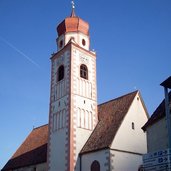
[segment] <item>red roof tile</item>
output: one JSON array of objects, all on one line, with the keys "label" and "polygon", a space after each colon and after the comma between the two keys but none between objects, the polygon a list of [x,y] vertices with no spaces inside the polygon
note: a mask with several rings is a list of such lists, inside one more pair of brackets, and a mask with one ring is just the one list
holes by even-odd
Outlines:
[{"label": "red roof tile", "polygon": [[89,36],[89,24],[80,18],[75,16],[71,17],[68,17],[63,20],[64,21],[60,23],[57,28],[58,36],[62,36],[60,35],[70,32],[80,32],[88,36]]},{"label": "red roof tile", "polygon": [[98,111],[99,121],[96,127],[88,140],[82,150],[81,153],[85,153],[105,148],[110,147],[111,144],[123,120],[128,111],[130,106],[132,103],[135,96],[138,92],[139,91],[134,91],[136,92],[130,93],[128,94],[115,99],[105,103],[98,106]]},{"label": "red roof tile", "polygon": [[33,130],[28,136],[21,146],[19,147],[12,157],[7,163],[2,170],[11,170],[11,169],[23,167],[40,163],[46,162],[47,154],[47,150],[48,132],[48,125],[45,125],[34,129]]}]

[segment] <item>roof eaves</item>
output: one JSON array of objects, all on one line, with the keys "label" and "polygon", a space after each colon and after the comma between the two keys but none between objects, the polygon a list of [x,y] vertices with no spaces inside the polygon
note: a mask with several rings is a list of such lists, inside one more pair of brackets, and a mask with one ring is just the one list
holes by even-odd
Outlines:
[{"label": "roof eaves", "polygon": [[89,154],[87,153],[92,153],[104,150],[110,149],[110,147],[101,147],[103,148],[94,149],[96,150],[91,150],[83,152],[81,150],[80,155]]}]

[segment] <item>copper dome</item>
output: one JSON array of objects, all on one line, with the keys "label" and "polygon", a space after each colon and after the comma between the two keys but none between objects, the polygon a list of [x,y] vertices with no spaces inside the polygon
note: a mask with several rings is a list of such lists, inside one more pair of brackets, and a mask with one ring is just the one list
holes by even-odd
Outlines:
[{"label": "copper dome", "polygon": [[72,11],[71,16],[64,19],[64,21],[59,24],[57,28],[58,36],[62,36],[60,35],[70,32],[80,32],[84,34],[89,35],[89,25],[88,23],[84,21],[80,18],[76,16],[75,15],[74,11]]}]

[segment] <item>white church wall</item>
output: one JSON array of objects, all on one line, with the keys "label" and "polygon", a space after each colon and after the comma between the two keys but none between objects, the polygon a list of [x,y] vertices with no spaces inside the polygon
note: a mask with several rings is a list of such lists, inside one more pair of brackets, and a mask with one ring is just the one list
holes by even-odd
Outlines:
[{"label": "white church wall", "polygon": [[[65,45],[69,42],[71,38],[74,38],[74,41],[81,47],[87,50],[89,50],[90,42],[89,37],[88,36],[83,34],[80,32],[79,33],[73,32],[69,32],[65,34]],[[83,42],[83,38],[85,42],[85,45],[83,45],[82,40]]]},{"label": "white church wall", "polygon": [[[96,62],[94,54],[92,54],[84,50],[77,47],[77,46],[73,45],[71,49],[72,49],[72,59],[71,78],[72,86],[71,90],[72,98],[72,104],[71,104],[73,119],[73,131],[74,139],[73,137],[74,147],[74,158],[76,166],[76,170],[79,171],[80,167],[79,156],[80,151],[83,147],[87,140],[91,134],[97,122],[97,113],[96,86],[96,72],[94,72],[95,68]],[[80,77],[80,67],[82,64],[86,65],[88,70],[88,78],[86,79]]]},{"label": "white church wall", "polygon": [[138,171],[139,168],[142,164],[142,156],[140,155],[131,154],[131,153],[122,152],[111,150],[111,159],[110,157],[111,163],[111,167],[110,171]]},{"label": "white church wall", "polygon": [[[50,162],[51,170],[56,170],[56,168],[60,169],[61,170],[65,170],[64,164],[66,159],[65,160],[66,145],[66,141],[65,141],[67,137],[66,134],[67,129],[66,131],[66,129],[63,129],[59,130],[53,133],[53,136],[51,136],[51,148],[53,151],[53,153],[51,153],[51,160]],[[59,159],[60,157],[60,161]],[[54,164],[51,164],[52,163]]]},{"label": "white church wall", "polygon": [[91,166],[94,161],[98,161],[100,165],[100,170],[103,171],[110,171],[108,170],[112,171],[110,170],[109,161],[109,149],[105,149],[107,150],[103,150],[89,153],[85,154],[84,153],[81,157],[81,170],[84,171],[89,171],[91,170]]},{"label": "white church wall", "polygon": [[79,128],[83,128],[89,130],[93,130],[95,124],[94,123],[93,113],[94,113],[92,109],[92,105],[94,102],[95,101],[85,99],[81,97],[77,96],[76,96],[75,100],[76,98],[77,110],[77,127]]},{"label": "white church wall", "polygon": [[111,147],[112,149],[116,149],[124,151],[126,151],[143,154],[147,152],[147,148],[146,133],[143,132],[142,127],[147,121],[148,118],[147,117],[146,111],[144,109],[142,104],[141,99],[138,94],[137,94],[133,101],[131,106],[120,127],[115,137]]},{"label": "white church wall", "polygon": [[[83,97],[91,99],[96,100],[96,97],[93,98],[93,94],[94,92],[96,96],[96,57],[92,54],[79,48],[75,47],[74,46],[72,54],[73,66],[73,70],[75,78],[74,79],[75,84],[76,88],[75,90],[74,88],[74,93],[78,95],[83,96]],[[81,78],[80,75],[80,65],[83,64],[87,66],[88,70],[88,79]]]}]

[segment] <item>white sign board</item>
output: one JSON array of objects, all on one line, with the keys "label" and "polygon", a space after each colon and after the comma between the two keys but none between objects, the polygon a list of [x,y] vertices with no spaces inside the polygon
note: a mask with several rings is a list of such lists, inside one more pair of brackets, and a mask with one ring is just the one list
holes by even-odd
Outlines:
[{"label": "white sign board", "polygon": [[170,167],[171,169],[171,149],[165,149],[167,150],[162,150],[151,153],[146,153],[148,154],[143,155],[143,166],[145,170],[146,171],[155,171],[153,170],[158,171],[165,170],[167,171]]}]

